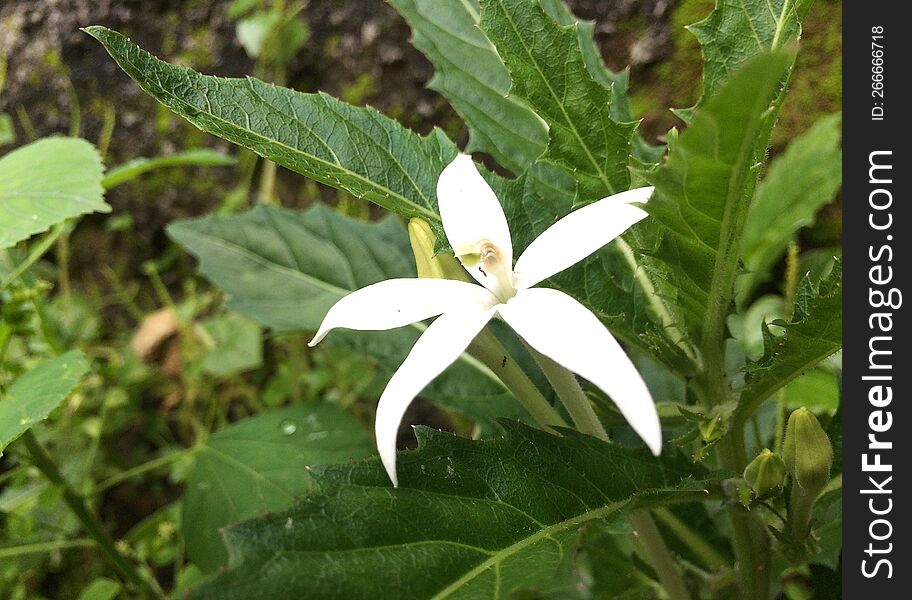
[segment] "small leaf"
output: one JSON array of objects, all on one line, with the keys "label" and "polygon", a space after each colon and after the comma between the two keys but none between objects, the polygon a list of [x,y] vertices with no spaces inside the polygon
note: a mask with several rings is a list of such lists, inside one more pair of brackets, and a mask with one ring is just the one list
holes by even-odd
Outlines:
[{"label": "small leaf", "polygon": [[99,577],[94,580],[79,593],[78,600],[114,600],[121,591],[121,585],[117,582],[111,579],[104,577]]},{"label": "small leaf", "polygon": [[371,438],[355,420],[339,408],[326,404],[315,405],[299,405],[257,415],[234,424],[211,436],[196,453],[193,471],[187,481],[182,510],[182,529],[191,560],[205,571],[213,571],[227,559],[218,529],[268,511],[284,510],[311,487],[309,469],[313,465],[340,462],[369,456],[373,450]]},{"label": "small leaf", "polygon": [[0,401],[0,455],[8,445],[36,423],[42,420],[71,393],[90,367],[85,356],[80,350],[72,350],[60,356],[44,360],[32,369],[14,380]]},{"label": "small leaf", "polygon": [[400,488],[392,489],[378,461],[326,467],[314,478],[317,487],[287,512],[249,521],[226,530],[231,559],[226,573],[212,577],[190,593],[192,598],[298,597],[340,599],[400,597],[406,588],[410,598],[509,598],[512,591],[523,588],[549,589],[558,577],[564,578],[566,561],[575,554],[582,526],[609,521],[631,505],[699,498],[714,476],[677,455],[656,459],[644,452],[632,450],[569,431],[561,438],[522,425],[505,423],[506,436],[488,441],[473,441],[418,427],[419,450],[399,455]]},{"label": "small leaf", "polygon": [[817,364],[840,349],[842,345],[842,277],[841,264],[836,261],[830,274],[818,284],[813,283],[809,276],[805,276],[800,283],[796,296],[794,315],[790,322],[779,321],[775,323],[784,328],[784,334],[777,337],[767,331],[765,338],[765,353],[763,357],[746,365],[746,383],[740,397],[739,414],[750,415],[759,405],[776,391],[811,369]]},{"label": "small leaf", "polygon": [[215,316],[199,323],[212,342],[212,346],[203,358],[202,367],[204,371],[214,375],[223,376],[241,372],[259,367],[262,363],[262,330],[256,322],[235,314],[229,313]]},{"label": "small leaf", "polygon": [[96,149],[89,143],[79,138],[43,138],[0,157],[0,249],[7,248],[68,219],[92,212],[109,212],[112,208],[103,200],[102,175],[103,167]]},{"label": "small leaf", "polygon": [[105,189],[109,189],[126,182],[130,181],[147,172],[161,168],[195,166],[231,166],[236,164],[236,158],[210,149],[196,149],[181,152],[171,155],[152,158],[138,158],[119,166],[111,168],[102,180],[102,184]]},{"label": "small leaf", "polygon": [[759,183],[749,210],[742,240],[742,254],[746,271],[739,283],[741,296],[748,296],[755,287],[769,278],[770,271],[801,228],[813,224],[817,210],[831,200],[840,188],[842,179],[842,154],[840,149],[841,115],[835,114],[820,119],[812,128],[791,142],[784,153],[773,161],[765,178]]}]

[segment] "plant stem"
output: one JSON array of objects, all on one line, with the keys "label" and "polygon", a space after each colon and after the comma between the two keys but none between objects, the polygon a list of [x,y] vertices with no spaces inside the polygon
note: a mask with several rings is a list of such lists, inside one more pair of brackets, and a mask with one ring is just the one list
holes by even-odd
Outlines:
[{"label": "plant stem", "polygon": [[30,554],[50,552],[69,549],[91,547],[95,545],[95,540],[85,538],[81,539],[65,540],[22,545],[0,548],[0,559],[7,559]]},{"label": "plant stem", "polygon": [[65,224],[58,224],[37,244],[33,246],[25,260],[18,265],[0,281],[0,290],[5,289],[8,285],[16,280],[44,255],[61,235],[64,231]]},{"label": "plant stem", "polygon": [[609,439],[607,433],[593,409],[591,403],[580,386],[574,374],[551,359],[527,345],[528,350],[544,373],[569,413],[577,429],[582,432],[606,441]]},{"label": "plant stem", "polygon": [[134,565],[127,560],[117,549],[114,541],[104,529],[99,521],[88,509],[82,496],[78,494],[64,477],[31,430],[27,430],[22,436],[34,465],[47,477],[50,482],[62,490],[64,500],[90,536],[98,545],[109,559],[119,575],[143,592],[144,596],[152,598],[162,597],[140,574]]},{"label": "plant stem", "polygon": [[108,489],[132,478],[157,469],[177,461],[194,451],[196,448],[188,448],[168,454],[146,462],[127,470],[116,474],[99,483],[92,492],[93,496],[101,493]]},{"label": "plant stem", "polygon": [[[670,600],[689,600],[690,596],[674,558],[665,543],[649,511],[644,508],[630,512],[630,520],[637,533],[637,539],[642,548],[644,556],[655,571]],[[564,367],[527,345],[528,349],[539,365],[570,414],[578,430],[605,441],[609,440],[608,434],[599,420],[588,398],[583,391],[574,374]]]},{"label": "plant stem", "polygon": [[566,423],[563,419],[548,402],[491,331],[486,327],[478,335],[469,347],[470,353],[485,365],[498,377],[541,427],[548,430],[555,426],[560,427],[566,427]]},{"label": "plant stem", "polygon": [[699,559],[705,568],[711,571],[718,571],[727,565],[727,560],[714,547],[667,508],[657,508],[652,511],[657,519],[672,531],[676,537],[687,545]]},{"label": "plant stem", "polygon": [[[757,514],[748,512],[739,505],[733,504],[728,510],[732,526],[732,537],[739,573],[740,597],[746,600],[767,600],[769,596],[769,536],[765,525]],[[744,468],[746,461],[743,440],[743,429],[736,427],[718,444],[720,459],[724,467],[738,473]]]},{"label": "plant stem", "polygon": [[632,511],[629,518],[636,531],[637,541],[641,546],[644,554],[649,563],[654,569],[670,600],[690,600],[690,594],[684,582],[675,560],[668,549],[653,519],[646,509]]}]

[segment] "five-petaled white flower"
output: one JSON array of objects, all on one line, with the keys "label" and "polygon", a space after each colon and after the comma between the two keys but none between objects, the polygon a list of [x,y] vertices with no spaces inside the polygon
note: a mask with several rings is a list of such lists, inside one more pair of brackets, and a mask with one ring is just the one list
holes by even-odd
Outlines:
[{"label": "five-petaled white flower", "polygon": [[380,396],[374,428],[380,457],[394,485],[398,485],[395,460],[397,431],[406,408],[427,384],[457,359],[495,314],[504,320],[535,350],[594,383],[611,397],[623,415],[655,454],[659,454],[662,442],[659,418],[648,389],[623,349],[596,316],[573,298],[559,290],[531,287],[585,258],[647,215],[631,203],[647,201],[654,188],[642,187],[614,195],[576,210],[554,223],[528,246],[513,266],[511,234],[500,203],[468,155],[460,155],[442,171],[436,188],[443,229],[458,259],[480,285],[455,280],[404,278],[382,281],[347,295],[330,309],[310,345],[315,345],[331,330],[338,327],[360,330],[387,330],[440,315],[424,332]]}]

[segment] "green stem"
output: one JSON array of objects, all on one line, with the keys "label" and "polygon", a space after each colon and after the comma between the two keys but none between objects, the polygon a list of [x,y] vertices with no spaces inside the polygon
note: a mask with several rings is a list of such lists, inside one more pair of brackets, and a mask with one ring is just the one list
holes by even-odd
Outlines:
[{"label": "green stem", "polygon": [[656,518],[664,524],[674,535],[691,549],[706,569],[716,572],[726,566],[727,561],[714,547],[667,508],[657,508],[652,511]]},{"label": "green stem", "polygon": [[185,449],[148,461],[130,469],[123,471],[112,476],[98,484],[92,492],[93,496],[99,494],[123,482],[138,476],[170,464],[179,460],[194,451],[195,448]]},{"label": "green stem", "polygon": [[28,255],[24,261],[18,265],[0,281],[0,290],[4,289],[10,284],[16,280],[32,266],[49,250],[64,231],[65,224],[58,224],[38,243],[32,247]]},{"label": "green stem", "polygon": [[[740,599],[749,600],[767,600],[769,596],[769,536],[764,522],[760,519],[759,514],[748,512],[739,505],[733,504],[728,509],[732,527],[732,538],[739,574]],[[743,429],[735,427],[718,445],[720,459],[724,468],[740,473],[746,464],[746,459],[743,441]]]},{"label": "green stem", "polygon": [[[527,345],[529,351],[537,362],[569,412],[578,430],[605,441],[609,440],[608,434],[599,420],[588,398],[583,391],[574,374],[564,367]],[[649,564],[653,567],[670,600],[689,600],[690,596],[674,558],[665,543],[653,519],[648,510],[642,509],[630,512],[630,520],[637,533],[637,539]]]},{"label": "green stem", "polygon": [[566,423],[548,402],[491,331],[485,328],[479,334],[469,347],[469,352],[486,366],[500,379],[538,424],[547,430],[553,427],[566,427]]},{"label": "green stem", "polygon": [[91,539],[75,539],[73,540],[65,540],[22,545],[0,548],[0,559],[7,559],[30,554],[43,553],[69,549],[91,547],[95,545],[95,541]]},{"label": "green stem", "polygon": [[78,494],[64,477],[31,430],[27,430],[23,435],[23,440],[29,452],[33,464],[47,477],[50,482],[61,489],[64,500],[90,536],[98,545],[108,558],[119,575],[142,591],[144,596],[152,598],[162,597],[140,574],[135,567],[117,550],[115,542],[104,529],[96,517],[89,511],[82,496]]},{"label": "green stem", "polygon": [[668,549],[654,521],[646,509],[631,511],[630,520],[635,529],[637,542],[641,545],[644,554],[648,562],[655,570],[670,600],[690,600],[690,594],[684,582],[675,560]]},{"label": "green stem", "polygon": [[527,345],[528,350],[544,373],[569,413],[577,429],[582,432],[606,441],[609,439],[607,433],[592,407],[591,403],[580,386],[574,374],[551,359]]}]

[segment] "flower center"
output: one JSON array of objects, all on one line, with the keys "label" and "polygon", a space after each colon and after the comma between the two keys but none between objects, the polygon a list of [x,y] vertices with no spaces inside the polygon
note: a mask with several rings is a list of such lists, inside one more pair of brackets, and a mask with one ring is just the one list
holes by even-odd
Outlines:
[{"label": "flower center", "polygon": [[472,273],[475,278],[493,293],[504,303],[516,294],[513,278],[512,266],[497,246],[489,240],[485,239],[474,244],[456,249],[456,254],[463,266]]}]

